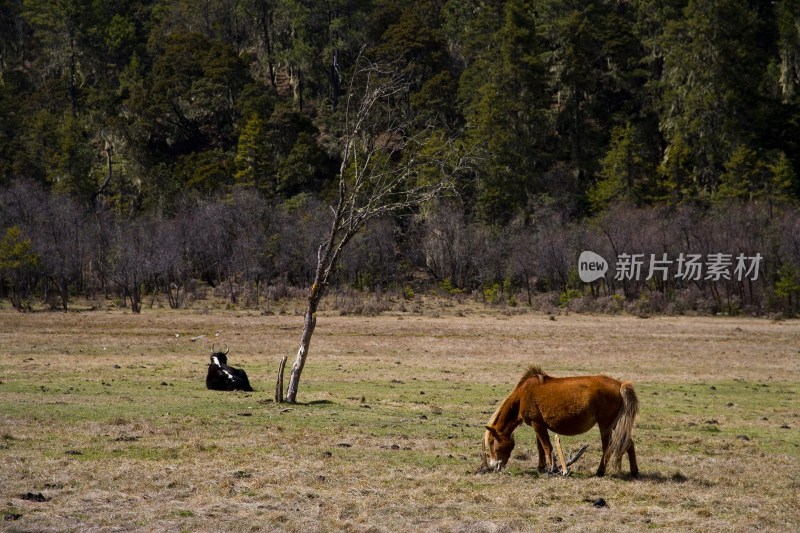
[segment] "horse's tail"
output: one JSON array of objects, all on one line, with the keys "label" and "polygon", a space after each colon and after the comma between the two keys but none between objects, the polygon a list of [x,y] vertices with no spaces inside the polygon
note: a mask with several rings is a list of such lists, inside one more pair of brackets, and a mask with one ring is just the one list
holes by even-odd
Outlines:
[{"label": "horse's tail", "polygon": [[621,464],[622,456],[626,453],[632,442],[632,433],[639,406],[637,397],[632,383],[628,382],[623,382],[620,387],[620,392],[623,402],[612,430],[612,434],[606,454],[606,464],[609,460],[613,460],[613,466],[618,472],[621,468]]}]

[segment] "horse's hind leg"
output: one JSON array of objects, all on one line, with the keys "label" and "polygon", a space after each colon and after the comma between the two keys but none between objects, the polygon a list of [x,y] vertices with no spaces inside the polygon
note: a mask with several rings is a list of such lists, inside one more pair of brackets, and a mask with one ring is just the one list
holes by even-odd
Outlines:
[{"label": "horse's hind leg", "polygon": [[537,426],[533,426],[537,436],[537,447],[539,451],[539,464],[538,469],[540,472],[552,469],[552,447],[547,429],[545,427]]},{"label": "horse's hind leg", "polygon": [[611,434],[611,430],[609,429],[605,432],[601,431],[602,454],[601,457],[600,464],[597,470],[596,475],[599,477],[603,477],[605,473],[606,469],[606,456],[609,445]]},{"label": "horse's hind leg", "polygon": [[635,478],[638,477],[639,472],[637,463],[635,450],[633,441],[631,439],[630,445],[627,451],[630,467],[631,476]]}]

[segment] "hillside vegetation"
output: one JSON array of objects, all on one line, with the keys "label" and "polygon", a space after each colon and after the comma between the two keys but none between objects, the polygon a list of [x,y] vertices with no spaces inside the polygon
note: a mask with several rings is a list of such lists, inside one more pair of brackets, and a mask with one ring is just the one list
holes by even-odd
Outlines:
[{"label": "hillside vegetation", "polygon": [[[409,146],[421,138],[420,155],[450,152],[463,166],[424,165],[409,174],[407,187],[448,179],[453,181],[438,200],[374,222],[353,242],[336,275],[339,288],[476,294],[489,303],[530,304],[537,293],[555,293],[563,305],[578,299],[595,310],[643,307],[653,311],[796,314],[800,297],[800,215],[800,4],[796,0],[758,1],[350,0],[91,1],[87,0],[0,0],[0,294],[21,309],[42,300],[66,309],[73,297],[113,296],[139,310],[146,294],[168,293],[178,308],[196,280],[228,288],[232,306],[268,287],[307,288],[337,184],[354,170],[340,165],[346,114],[366,83],[356,74],[359,61],[371,62],[384,77],[402,77],[403,87],[380,101],[381,111],[403,125],[389,137],[379,116],[358,132],[365,145]],[[680,254],[764,256],[758,279],[680,279],[673,264],[667,279],[614,280],[615,261],[620,253],[677,259]],[[576,278],[577,255],[586,248],[602,254],[612,265],[606,281],[585,285]],[[411,153],[386,153],[380,164],[407,164]]]}]

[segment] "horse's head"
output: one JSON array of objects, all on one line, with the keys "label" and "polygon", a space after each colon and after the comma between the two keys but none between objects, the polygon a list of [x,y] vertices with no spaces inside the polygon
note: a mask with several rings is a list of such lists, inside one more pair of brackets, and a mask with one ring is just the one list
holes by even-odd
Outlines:
[{"label": "horse's head", "polygon": [[486,432],[483,439],[482,462],[482,470],[498,472],[505,467],[515,446],[515,442],[512,436],[506,436],[500,433],[494,428],[490,426],[486,426]]}]

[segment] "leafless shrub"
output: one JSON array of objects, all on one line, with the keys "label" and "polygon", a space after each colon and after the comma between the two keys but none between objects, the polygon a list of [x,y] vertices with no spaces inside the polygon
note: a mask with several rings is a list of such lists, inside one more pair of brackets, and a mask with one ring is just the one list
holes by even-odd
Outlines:
[{"label": "leafless shrub", "polygon": [[343,251],[337,278],[342,282],[348,283],[361,289],[374,290],[379,290],[389,285],[397,275],[398,270],[396,232],[395,224],[387,217],[370,221],[361,232],[356,234],[351,240],[349,246]]},{"label": "leafless shrub", "polygon": [[657,292],[644,292],[635,300],[627,302],[626,309],[630,314],[639,315],[647,315],[662,314],[666,311],[669,301],[663,293]]},{"label": "leafless shrub", "polygon": [[391,306],[390,302],[385,298],[380,297],[376,294],[373,293],[364,303],[362,311],[362,314],[366,316],[377,316],[386,311],[390,310]]},{"label": "leafless shrub", "polygon": [[547,292],[534,295],[532,299],[531,309],[545,313],[554,314],[559,314],[559,294],[554,292]]},{"label": "leafless shrub", "polygon": [[307,291],[301,288],[285,283],[280,283],[273,286],[269,286],[266,291],[266,297],[274,302],[297,299],[304,297]]},{"label": "leafless shrub", "polygon": [[466,219],[464,211],[457,204],[448,203],[423,218],[421,222],[419,246],[422,252],[425,265],[435,279],[442,281],[447,280],[452,287],[462,289],[473,288],[479,278],[479,237],[475,230],[475,226],[471,226]]},{"label": "leafless shrub", "polygon": [[360,315],[362,311],[363,307],[361,299],[355,291],[349,290],[344,291],[337,291],[333,296],[333,308],[337,310],[341,316],[354,315]]},{"label": "leafless shrub", "polygon": [[584,313],[595,312],[597,309],[597,301],[590,296],[584,296],[570,299],[566,304],[566,309],[571,312]]},{"label": "leafless shrub", "polygon": [[390,302],[376,293],[363,293],[359,291],[348,289],[349,290],[337,291],[334,295],[333,307],[338,311],[341,316],[355,315],[370,316],[377,316],[391,308]]},{"label": "leafless shrub", "polygon": [[607,314],[616,314],[622,312],[624,309],[624,296],[618,294],[607,296],[603,296],[596,298],[596,311]]}]

